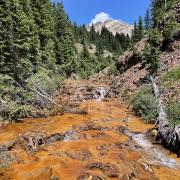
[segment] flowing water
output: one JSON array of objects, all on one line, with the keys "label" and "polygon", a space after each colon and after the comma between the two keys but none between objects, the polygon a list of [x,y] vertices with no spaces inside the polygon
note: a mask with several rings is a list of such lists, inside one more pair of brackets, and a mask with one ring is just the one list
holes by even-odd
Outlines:
[{"label": "flowing water", "polygon": [[[136,180],[180,180],[180,162],[176,155],[172,154],[160,146],[153,145],[144,134],[153,125],[143,123],[143,121],[132,114],[127,108],[120,104],[118,100],[113,99],[104,101],[100,101],[105,95],[104,89],[99,90],[98,100],[83,102],[80,107],[88,107],[88,114],[84,115],[72,114],[66,114],[53,117],[36,119],[27,119],[21,123],[11,124],[1,128],[0,133],[0,144],[3,145],[13,142],[11,148],[5,149],[1,148],[0,159],[1,163],[4,155],[6,160],[10,157],[8,166],[1,167],[0,175],[0,179],[35,180],[48,180],[52,179],[73,180],[94,179],[101,180],[105,179]],[[35,139],[45,134],[50,137],[49,143],[39,143],[39,146],[32,152],[27,150],[26,145],[32,143],[26,138],[21,138],[31,136]]]},{"label": "flowing water", "polygon": [[103,100],[107,94],[108,93],[108,89],[104,87],[98,87],[95,92],[94,96],[94,100],[95,99],[99,101]]},{"label": "flowing water", "polygon": [[132,132],[132,137],[135,142],[142,147],[143,151],[146,152],[150,159],[149,162],[153,163],[151,164],[156,164],[168,167],[172,169],[180,169],[180,162],[170,157],[168,157],[166,153],[162,152],[162,149],[159,147],[152,144],[147,138],[144,134],[133,134]]}]

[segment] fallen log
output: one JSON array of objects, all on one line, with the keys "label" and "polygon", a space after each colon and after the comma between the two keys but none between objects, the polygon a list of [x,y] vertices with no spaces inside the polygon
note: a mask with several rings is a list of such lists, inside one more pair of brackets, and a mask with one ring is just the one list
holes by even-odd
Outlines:
[{"label": "fallen log", "polygon": [[166,108],[163,101],[163,96],[161,92],[160,94],[159,88],[155,80],[151,75],[150,78],[150,79],[152,83],[153,90],[155,95],[158,100],[159,112],[157,120],[155,125],[156,125],[158,133],[158,136],[161,140],[164,146],[165,146],[170,149],[174,151],[179,155],[180,155],[180,125],[174,127],[169,123],[168,118],[166,111]]},{"label": "fallen log", "polygon": [[30,89],[30,90],[36,93],[40,96],[44,98],[54,104],[58,106],[61,106],[53,100],[48,97],[45,95],[41,93],[35,89],[28,88]]}]

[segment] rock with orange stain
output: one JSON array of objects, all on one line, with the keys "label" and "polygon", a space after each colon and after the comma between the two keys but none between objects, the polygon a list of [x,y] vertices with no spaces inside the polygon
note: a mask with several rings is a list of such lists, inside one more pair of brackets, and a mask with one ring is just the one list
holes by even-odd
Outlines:
[{"label": "rock with orange stain", "polygon": [[[0,175],[0,179],[6,178],[18,180],[38,179],[39,180],[53,179],[53,177],[65,180],[76,180],[81,178],[102,180],[100,179],[118,179],[123,180],[127,179],[148,180],[168,180],[172,179],[179,180],[180,176],[179,170],[174,169],[150,163],[146,158],[147,155],[142,147],[139,147],[136,142],[122,130],[119,134],[119,127],[125,127],[125,130],[142,133],[143,134],[148,129],[152,127],[152,124],[146,124],[140,119],[135,116],[115,99],[108,101],[88,101],[80,104],[80,107],[88,107],[88,114],[83,115],[77,114],[66,114],[59,116],[36,119],[29,119],[17,124],[10,124],[3,128],[0,133],[0,139],[3,139],[2,144],[6,144],[10,141],[17,141],[18,138],[23,135],[36,138],[41,137],[31,132],[42,132],[47,135],[43,136],[46,139],[44,146],[39,146],[35,152],[29,154],[23,146],[15,147],[4,152],[12,153],[15,158],[12,164],[9,164],[10,169],[2,169]],[[27,139],[26,145],[31,140]],[[129,117],[129,121],[124,121],[128,117]],[[50,138],[50,144],[46,141]],[[177,162],[179,160],[174,157]]]}]

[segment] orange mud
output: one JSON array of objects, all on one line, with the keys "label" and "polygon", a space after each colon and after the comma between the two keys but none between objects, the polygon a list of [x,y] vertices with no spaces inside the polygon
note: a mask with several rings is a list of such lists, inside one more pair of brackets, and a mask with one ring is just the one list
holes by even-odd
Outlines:
[{"label": "orange mud", "polygon": [[[88,106],[88,115],[79,115],[67,114],[59,116],[39,119],[26,119],[23,123],[10,124],[0,130],[0,144],[3,144],[13,140],[16,140],[21,134],[37,130],[41,132],[46,132],[48,135],[56,133],[63,133],[75,127],[81,126],[89,122],[93,123],[97,128],[79,131],[77,135],[79,138],[78,140],[62,141],[58,141],[51,144],[40,147],[37,152],[29,153],[19,147],[11,150],[11,153],[17,158],[10,167],[1,170],[0,179],[29,180],[48,180],[52,179],[69,180],[85,179],[89,180],[95,179],[99,180],[103,179],[142,180],[180,180],[180,170],[168,169],[167,167],[151,165],[146,162],[146,158],[142,151],[141,152],[130,147],[129,142],[130,138],[126,135],[118,132],[117,127],[122,126],[128,127],[131,131],[138,132],[144,132],[153,125],[149,124],[146,124],[140,119],[135,116],[120,104],[114,100],[112,100],[105,102],[91,101],[83,103],[82,106]],[[98,162],[98,165],[92,165]]]}]

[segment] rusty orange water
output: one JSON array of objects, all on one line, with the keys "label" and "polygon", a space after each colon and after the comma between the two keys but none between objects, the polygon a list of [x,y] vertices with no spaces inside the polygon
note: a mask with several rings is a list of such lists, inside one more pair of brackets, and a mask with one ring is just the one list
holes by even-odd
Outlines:
[{"label": "rusty orange water", "polygon": [[[93,123],[97,128],[89,130],[83,130],[78,132],[79,139],[70,141],[59,141],[39,148],[37,152],[33,153],[29,153],[19,147],[11,150],[12,153],[17,159],[9,168],[3,169],[1,174],[0,179],[29,180],[49,180],[55,177],[64,180],[73,180],[86,178],[88,180],[93,179],[93,176],[100,179],[109,179],[136,180],[140,179],[145,180],[180,180],[180,170],[170,169],[166,167],[146,163],[146,156],[143,152],[132,148],[130,144],[130,139],[127,135],[118,132],[118,127],[125,126],[134,132],[144,132],[153,126],[150,124],[146,124],[140,119],[135,116],[123,106],[114,100],[105,102],[91,101],[83,103],[82,106],[88,106],[88,115],[81,115],[67,114],[59,116],[39,119],[26,119],[23,123],[11,124],[1,129],[0,136],[0,144],[4,144],[15,139],[23,133],[37,130],[41,132],[45,132],[49,135],[56,133],[64,133],[69,130],[79,126],[79,127],[88,123]],[[89,168],[94,163],[100,163],[103,167],[97,167]]]}]

